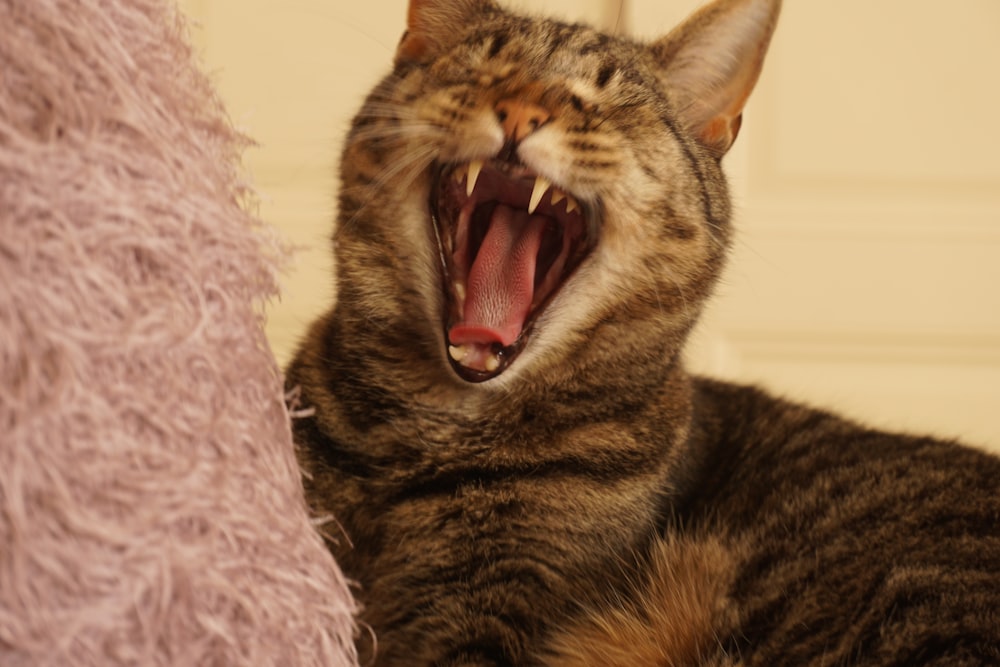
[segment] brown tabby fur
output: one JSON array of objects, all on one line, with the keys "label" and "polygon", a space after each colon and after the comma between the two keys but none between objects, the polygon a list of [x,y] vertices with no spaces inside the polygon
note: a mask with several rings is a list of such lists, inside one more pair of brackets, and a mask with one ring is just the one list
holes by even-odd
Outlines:
[{"label": "brown tabby fur", "polygon": [[[681,364],[681,347],[721,269],[731,233],[729,200],[719,161],[739,130],[742,106],[756,79],[778,12],[780,0],[718,0],[658,43],[643,45],[584,27],[506,13],[487,0],[413,0],[393,72],[376,87],[355,120],[344,149],[336,245],[338,302],[314,324],[287,373],[314,415],[296,422],[307,493],[316,513],[337,518],[329,546],[353,580],[372,633],[358,638],[364,659],[376,665],[891,665],[1000,663],[1000,460],[957,444],[872,431],[838,417],[742,387],[689,376]],[[480,383],[463,380],[448,363],[441,266],[429,205],[440,166],[492,158],[526,162],[579,200],[599,226],[598,243],[526,331],[522,353],[497,376]],[[518,145],[504,144],[496,103],[509,98],[549,111],[553,117]]]}]

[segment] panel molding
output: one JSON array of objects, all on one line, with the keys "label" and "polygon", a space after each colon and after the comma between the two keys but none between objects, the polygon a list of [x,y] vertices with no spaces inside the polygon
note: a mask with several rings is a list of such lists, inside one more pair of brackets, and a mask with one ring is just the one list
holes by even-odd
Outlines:
[{"label": "panel molding", "polygon": [[799,331],[728,328],[724,334],[727,344],[739,350],[741,355],[761,359],[780,359],[786,361],[813,359],[826,362],[851,361],[897,364],[919,364],[971,365],[977,367],[994,366],[1000,369],[1000,336],[980,335],[963,335],[921,334],[908,331],[870,331],[832,335],[817,331]]},{"label": "panel molding", "polygon": [[760,237],[832,239],[871,240],[929,240],[978,243],[1000,243],[1000,202],[980,204],[975,202],[945,203],[926,199],[919,201],[905,201],[883,197],[865,198],[856,196],[850,197],[842,193],[804,199],[802,193],[763,196],[759,193],[748,194],[737,192],[735,196],[736,212],[734,223],[738,231],[747,230]]}]

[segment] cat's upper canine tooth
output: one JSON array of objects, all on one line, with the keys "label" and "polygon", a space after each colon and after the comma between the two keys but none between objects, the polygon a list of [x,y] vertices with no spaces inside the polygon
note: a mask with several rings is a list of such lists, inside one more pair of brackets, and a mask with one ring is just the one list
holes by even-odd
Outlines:
[{"label": "cat's upper canine tooth", "polygon": [[480,160],[473,160],[468,165],[468,176],[466,184],[466,192],[467,196],[471,196],[475,188],[476,183],[483,167],[483,162]]},{"label": "cat's upper canine tooth", "polygon": [[534,213],[544,194],[551,186],[551,182],[542,176],[536,176],[536,178],[528,206],[528,213],[530,214]]}]

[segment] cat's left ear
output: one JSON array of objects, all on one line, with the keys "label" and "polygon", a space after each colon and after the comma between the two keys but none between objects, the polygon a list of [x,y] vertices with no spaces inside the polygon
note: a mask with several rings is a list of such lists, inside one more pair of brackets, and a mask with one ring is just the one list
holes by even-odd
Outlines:
[{"label": "cat's left ear", "polygon": [[476,18],[498,9],[492,0],[410,0],[408,9],[406,30],[397,49],[396,62],[426,62],[434,58],[455,41],[457,35]]},{"label": "cat's left ear", "polygon": [[744,106],[759,76],[767,49],[776,25],[782,0],[717,0],[700,10],[666,36],[649,47],[660,67],[660,77],[677,108],[681,121],[702,143],[720,156],[729,150],[739,131]]}]

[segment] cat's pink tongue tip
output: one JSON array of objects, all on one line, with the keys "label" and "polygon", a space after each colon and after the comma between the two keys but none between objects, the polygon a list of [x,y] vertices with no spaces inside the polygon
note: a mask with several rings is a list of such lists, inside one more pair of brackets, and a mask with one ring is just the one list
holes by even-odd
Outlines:
[{"label": "cat's pink tongue tip", "polygon": [[466,324],[462,323],[452,327],[449,332],[449,340],[451,344],[456,345],[476,344],[485,346],[497,343],[503,346],[507,346],[513,343],[517,337],[517,333],[504,332],[488,326]]}]

